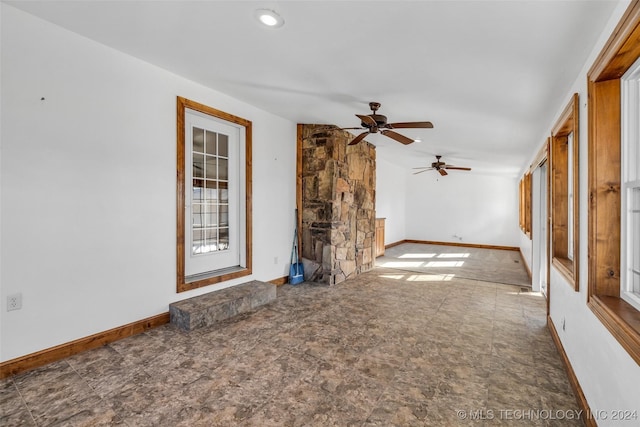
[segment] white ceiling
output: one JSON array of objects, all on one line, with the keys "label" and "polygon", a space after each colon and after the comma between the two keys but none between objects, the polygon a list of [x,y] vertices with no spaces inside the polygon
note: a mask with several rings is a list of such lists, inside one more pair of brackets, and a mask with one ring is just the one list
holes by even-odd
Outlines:
[{"label": "white ceiling", "polygon": [[[368,101],[382,102],[380,113],[388,116],[389,121],[433,121],[435,129],[407,129],[398,132],[423,141],[405,146],[378,134],[366,139],[379,147],[377,156],[408,168],[431,164],[434,154],[442,154],[447,163],[473,167],[476,172],[517,174],[547,135],[551,122],[568,98],[568,91],[617,3],[613,0],[451,1],[147,1],[49,0],[45,1],[9,1],[5,2],[104,44],[137,57],[297,123],[327,123],[349,128],[361,124],[354,114],[369,114]],[[286,21],[280,29],[262,28],[253,15],[257,8],[275,9]]]}]

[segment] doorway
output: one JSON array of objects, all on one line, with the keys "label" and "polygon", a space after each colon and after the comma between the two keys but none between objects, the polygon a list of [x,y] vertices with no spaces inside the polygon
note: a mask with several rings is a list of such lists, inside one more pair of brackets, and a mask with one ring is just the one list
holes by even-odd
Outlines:
[{"label": "doorway", "polygon": [[177,96],[177,204],[176,253],[177,291],[181,292],[218,283],[252,274],[251,247],[252,226],[251,201],[252,178],[251,167],[251,122],[205,105]]},{"label": "doorway", "polygon": [[532,263],[532,290],[535,292],[541,292],[548,298],[547,282],[548,272],[548,260],[549,262],[547,231],[548,225],[547,201],[548,199],[548,166],[545,158],[538,167],[533,171],[532,180],[532,241],[533,246]]}]

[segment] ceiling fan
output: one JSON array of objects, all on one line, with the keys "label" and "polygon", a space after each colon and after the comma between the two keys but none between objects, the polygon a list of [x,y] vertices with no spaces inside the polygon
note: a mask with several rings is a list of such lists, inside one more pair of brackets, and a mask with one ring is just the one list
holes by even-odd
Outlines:
[{"label": "ceiling fan", "polygon": [[369,105],[373,114],[365,115],[356,115],[361,121],[361,127],[351,128],[343,128],[344,130],[355,129],[366,129],[366,131],[355,137],[348,145],[354,145],[360,142],[369,134],[378,132],[399,142],[406,145],[415,141],[390,129],[413,128],[433,128],[433,124],[427,121],[419,122],[407,122],[387,123],[387,117],[381,114],[377,114],[377,110],[380,108],[381,104],[377,102],[370,102]]},{"label": "ceiling fan", "polygon": [[464,167],[460,167],[446,164],[445,162],[440,161],[442,155],[436,155],[436,162],[431,163],[431,167],[424,167],[412,168],[415,169],[424,169],[414,173],[414,175],[425,172],[431,170],[437,170],[441,176],[445,176],[449,174],[446,171],[446,169],[455,170],[461,170],[470,171],[472,168]]}]

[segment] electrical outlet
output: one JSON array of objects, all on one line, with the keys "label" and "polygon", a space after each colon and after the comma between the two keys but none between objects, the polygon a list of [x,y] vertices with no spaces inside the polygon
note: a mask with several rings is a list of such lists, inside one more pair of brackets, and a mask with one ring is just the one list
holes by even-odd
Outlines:
[{"label": "electrical outlet", "polygon": [[18,310],[22,308],[22,297],[21,293],[11,295],[7,296],[7,311],[11,311]]}]

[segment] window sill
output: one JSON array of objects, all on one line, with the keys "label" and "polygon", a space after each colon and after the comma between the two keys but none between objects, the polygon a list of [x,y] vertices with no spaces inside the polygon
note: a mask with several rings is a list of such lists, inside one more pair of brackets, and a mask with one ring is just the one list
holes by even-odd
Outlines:
[{"label": "window sill", "polygon": [[552,263],[558,271],[568,282],[572,286],[575,291],[579,290],[577,281],[575,280],[574,273],[574,262],[566,258],[555,257],[552,259]]},{"label": "window sill", "polygon": [[590,308],[633,359],[640,365],[640,312],[621,298],[601,295],[603,296],[591,296],[588,303]]}]

